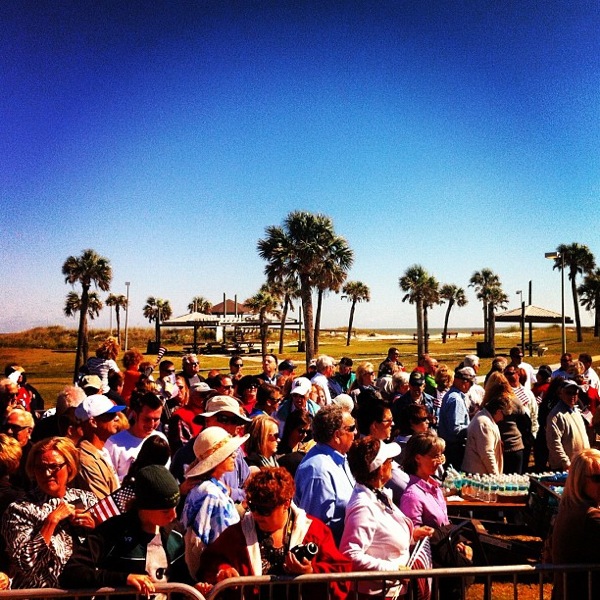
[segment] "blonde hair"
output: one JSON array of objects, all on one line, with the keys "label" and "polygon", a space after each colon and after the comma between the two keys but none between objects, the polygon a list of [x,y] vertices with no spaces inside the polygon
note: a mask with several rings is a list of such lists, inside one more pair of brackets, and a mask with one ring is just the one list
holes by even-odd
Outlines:
[{"label": "blonde hair", "polygon": [[96,356],[99,358],[110,359],[115,360],[117,357],[121,349],[119,344],[117,338],[113,337],[109,337],[96,349]]},{"label": "blonde hair", "polygon": [[22,455],[22,449],[17,440],[12,437],[5,434],[0,434],[0,477],[14,473],[18,470]]},{"label": "blonde hair", "polygon": [[274,424],[277,432],[278,430],[279,424],[276,419],[267,415],[259,415],[252,420],[252,422],[249,426],[248,432],[250,436],[245,445],[246,454],[257,454],[262,456],[266,456],[266,452],[265,452],[269,434],[269,424]]},{"label": "blonde hair", "polygon": [[40,456],[47,451],[55,451],[63,456],[68,469],[68,482],[72,481],[77,474],[79,469],[79,453],[73,442],[69,439],[65,437],[53,437],[39,441],[34,444],[28,456],[26,466],[26,472],[31,480],[35,480],[35,470],[38,465]]},{"label": "blonde hair", "polygon": [[357,387],[362,384],[362,380],[365,375],[367,371],[374,371],[374,365],[370,362],[363,362],[358,365],[356,372],[356,380],[355,382]]},{"label": "blonde hair", "polygon": [[600,475],[600,450],[592,448],[590,449],[585,449],[575,456],[571,463],[560,505],[562,509],[571,508],[577,505],[595,505],[597,501],[589,497],[585,493],[585,487],[586,479],[591,475]]}]

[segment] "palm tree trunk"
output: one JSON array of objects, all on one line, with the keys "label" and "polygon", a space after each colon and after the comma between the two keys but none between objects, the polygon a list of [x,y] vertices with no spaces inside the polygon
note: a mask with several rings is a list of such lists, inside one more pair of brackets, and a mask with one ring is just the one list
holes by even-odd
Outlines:
[{"label": "palm tree trunk", "polygon": [[120,334],[120,315],[119,306],[115,304],[115,315],[117,327],[117,340],[120,346],[121,341]]},{"label": "palm tree trunk", "polygon": [[160,320],[161,319],[160,308],[157,308],[157,312],[155,324],[155,337],[156,343],[158,348],[156,349],[160,348],[161,341]]},{"label": "palm tree trunk", "polygon": [[577,341],[578,343],[582,342],[582,332],[580,315],[579,302],[576,283],[576,272],[572,271],[568,274],[571,281],[571,286],[573,299],[574,311],[576,326]]},{"label": "palm tree trunk", "polygon": [[324,290],[319,289],[317,299],[318,297],[316,316],[315,315],[314,338],[314,353],[318,355],[319,349],[320,323],[321,318],[322,306]]},{"label": "palm tree trunk", "polygon": [[267,328],[265,320],[265,313],[266,313],[265,309],[261,309],[259,315],[259,323],[261,342],[261,350],[263,358],[267,353]]},{"label": "palm tree trunk", "polygon": [[354,300],[351,305],[351,309],[350,312],[348,329],[347,336],[346,346],[350,346],[352,328],[355,309],[356,304],[357,300]]},{"label": "palm tree trunk", "polygon": [[423,354],[428,354],[429,350],[428,337],[429,337],[428,332],[428,308],[427,304],[423,304],[423,344],[424,350]]},{"label": "palm tree trunk", "polygon": [[300,279],[301,297],[304,315],[304,321],[306,348],[306,367],[308,371],[308,365],[314,356],[314,337],[313,314],[312,293],[310,282],[307,275],[301,275]]},{"label": "palm tree trunk", "polygon": [[492,352],[495,354],[495,314],[494,316],[495,306],[491,302],[488,306],[488,316],[487,320],[488,328],[488,341],[491,347]]},{"label": "palm tree trunk", "polygon": [[453,300],[449,300],[447,310],[445,315],[444,326],[442,337],[442,341],[445,345],[447,338],[447,333],[450,313],[453,306],[454,302]]},{"label": "palm tree trunk", "polygon": [[483,302],[484,325],[484,342],[489,342],[488,327],[488,307],[487,302]]},{"label": "palm tree trunk", "polygon": [[424,354],[423,333],[423,305],[422,300],[418,299],[416,303],[417,317],[417,333],[418,353],[418,357]]},{"label": "palm tree trunk", "polygon": [[283,353],[285,326],[289,304],[289,296],[286,294],[284,297],[284,304],[280,323],[279,346],[278,352],[281,354]]},{"label": "palm tree trunk", "polygon": [[79,370],[83,363],[87,361],[87,310],[89,302],[88,291],[88,287],[82,285],[82,291],[80,305],[80,312],[78,332],[76,354],[73,381],[77,381]]},{"label": "palm tree trunk", "polygon": [[595,302],[594,306],[595,308],[594,331],[594,337],[600,337],[600,293],[595,294]]}]

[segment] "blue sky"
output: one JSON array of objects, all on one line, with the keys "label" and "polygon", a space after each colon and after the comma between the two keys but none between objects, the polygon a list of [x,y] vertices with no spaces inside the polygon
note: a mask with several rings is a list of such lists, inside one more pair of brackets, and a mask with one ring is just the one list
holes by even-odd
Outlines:
[{"label": "blue sky", "polygon": [[[124,281],[131,281],[130,324],[143,326],[142,307],[148,295],[170,299],[175,315],[182,314],[195,294],[219,303],[224,293],[243,301],[265,281],[255,245],[268,225],[281,224],[289,212],[296,209],[327,213],[356,253],[350,277],[371,287],[372,302],[357,309],[356,327],[414,327],[414,307],[402,303],[398,280],[408,266],[419,262],[442,282],[466,286],[473,272],[487,266],[498,273],[514,308],[519,303],[515,292],[533,281],[534,303],[560,311],[560,277],[543,255],[561,243],[586,243],[600,260],[598,233],[600,178],[600,8],[596,1],[412,1],[344,2],[219,1],[60,2],[40,0],[1,4],[0,11],[0,201],[3,215],[0,239],[0,332],[40,325],[77,323],[61,315],[68,287],[60,272],[66,257],[92,247],[112,261],[114,293],[125,293]],[[468,306],[453,313],[450,326],[481,327],[481,308],[470,288]],[[324,324],[337,327],[346,324],[350,305],[333,294],[326,299]],[[433,310],[429,324],[441,327],[445,307]],[[94,324],[108,326],[107,309]]]}]

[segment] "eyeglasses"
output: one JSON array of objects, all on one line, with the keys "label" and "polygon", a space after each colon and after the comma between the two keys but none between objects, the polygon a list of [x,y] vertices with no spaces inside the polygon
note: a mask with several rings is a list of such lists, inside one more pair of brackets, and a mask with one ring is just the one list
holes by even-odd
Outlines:
[{"label": "eyeglasses", "polygon": [[234,386],[232,385],[225,385],[220,387],[222,387],[222,389],[233,389]]},{"label": "eyeglasses", "polygon": [[342,429],[343,431],[351,433],[355,433],[357,428],[356,424],[354,424],[350,426],[344,426]]},{"label": "eyeglasses", "polygon": [[435,462],[439,462],[440,464],[444,464],[446,459],[444,452],[439,454],[435,455],[427,455],[431,460]]},{"label": "eyeglasses", "polygon": [[260,516],[269,517],[277,507],[267,506],[260,506],[255,504],[251,502],[248,502],[248,506],[251,512]]},{"label": "eyeglasses", "polygon": [[225,414],[220,413],[216,415],[216,419],[220,424],[229,425],[233,424],[237,424],[239,423],[239,419],[238,419],[234,416],[229,416]]},{"label": "eyeglasses", "polygon": [[384,419],[379,421],[379,423],[387,425],[392,424],[394,422],[392,418],[388,419]]},{"label": "eyeglasses", "polygon": [[427,421],[429,421],[429,417],[416,417],[410,420],[414,423],[423,423]]},{"label": "eyeglasses", "polygon": [[367,371],[366,370],[365,375],[369,376],[373,376],[375,374],[374,371]]},{"label": "eyeglasses", "polygon": [[304,435],[309,433],[310,431],[310,429],[306,428],[300,428],[297,430],[299,433]]},{"label": "eyeglasses", "polygon": [[279,435],[276,433],[271,433],[267,435],[267,439],[270,441],[278,441],[279,439]]},{"label": "eyeglasses", "polygon": [[191,362],[186,364],[189,364],[187,365],[194,366],[199,366],[199,362]]},{"label": "eyeglasses", "polygon": [[48,464],[42,463],[35,466],[35,470],[38,474],[45,475],[53,476],[57,474],[66,464],[66,462],[59,464]]},{"label": "eyeglasses", "polygon": [[258,389],[258,385],[256,384],[252,384],[248,385],[247,389]]},{"label": "eyeglasses", "polygon": [[15,424],[7,423],[4,426],[4,430],[8,432],[8,431],[12,431],[15,434],[17,434],[24,430],[28,430],[26,429],[32,430],[32,426],[20,426]]},{"label": "eyeglasses", "polygon": [[235,363],[231,366],[239,367],[237,368],[241,368],[243,367],[243,363]]}]

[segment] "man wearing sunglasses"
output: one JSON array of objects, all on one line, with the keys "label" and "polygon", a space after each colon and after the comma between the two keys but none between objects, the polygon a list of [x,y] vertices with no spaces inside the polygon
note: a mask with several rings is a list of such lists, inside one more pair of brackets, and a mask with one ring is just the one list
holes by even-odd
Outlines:
[{"label": "man wearing sunglasses", "polygon": [[582,450],[590,447],[584,421],[578,406],[578,395],[581,388],[575,381],[565,379],[559,391],[559,401],[548,415],[546,433],[546,437],[549,453],[550,469],[562,471],[567,470],[570,466],[572,458]]},{"label": "man wearing sunglasses", "polygon": [[340,542],[344,524],[345,510],[353,490],[355,481],[348,465],[346,456],[356,437],[356,423],[351,414],[338,405],[332,404],[321,408],[313,420],[313,434],[316,444],[306,455],[297,469],[295,479],[296,486],[295,503],[309,514],[320,519],[331,528],[336,544]]},{"label": "man wearing sunglasses", "polygon": [[182,372],[178,375],[182,375],[186,381],[189,389],[191,386],[206,381],[203,377],[199,375],[199,361],[197,355],[193,353],[188,353],[182,359]]}]

